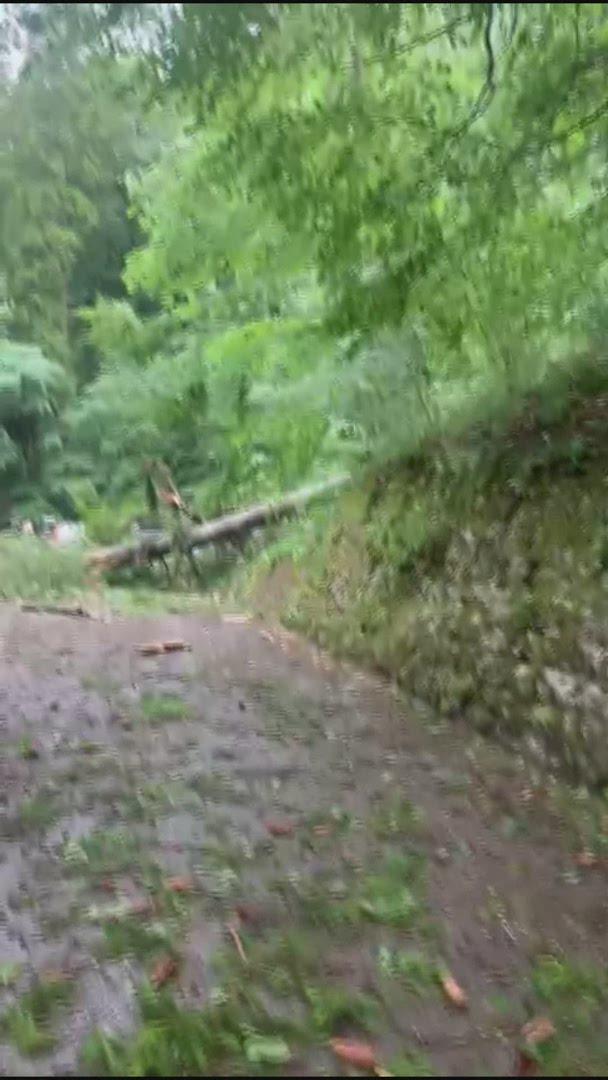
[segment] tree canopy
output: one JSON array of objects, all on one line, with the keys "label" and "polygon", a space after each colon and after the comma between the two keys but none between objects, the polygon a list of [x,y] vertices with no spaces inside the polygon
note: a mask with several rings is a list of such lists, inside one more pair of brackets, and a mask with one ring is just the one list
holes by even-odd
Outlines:
[{"label": "tree canopy", "polygon": [[67,418],[70,467],[87,475],[101,499],[123,500],[136,490],[145,454],[164,455],[201,501],[216,508],[283,487],[345,459],[381,459],[406,452],[424,433],[483,402],[493,387],[516,393],[546,364],[584,347],[602,304],[605,273],[605,141],[608,111],[602,77],[608,48],[608,20],[602,4],[287,4],[107,5],[2,5],[24,58],[0,94],[0,264],[6,284],[6,333],[16,341],[30,342],[76,375],[81,391]]}]

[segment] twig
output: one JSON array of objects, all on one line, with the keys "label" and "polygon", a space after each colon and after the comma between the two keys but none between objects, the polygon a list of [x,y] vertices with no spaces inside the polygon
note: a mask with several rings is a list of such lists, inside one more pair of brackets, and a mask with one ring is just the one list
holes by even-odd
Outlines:
[{"label": "twig", "polygon": [[92,613],[87,611],[80,605],[73,607],[58,605],[41,605],[30,603],[21,603],[21,611],[32,613],[41,613],[58,614],[66,616],[78,617],[92,619],[96,618]]},{"label": "twig", "polygon": [[489,93],[493,93],[495,89],[495,83],[494,79],[495,69],[495,60],[492,46],[491,35],[494,16],[494,6],[491,2],[487,8],[485,28],[484,29],[484,41],[486,52],[487,62],[486,86]]},{"label": "twig", "polygon": [[464,134],[488,107],[496,91],[495,74],[495,58],[491,39],[491,35],[494,16],[494,5],[490,3],[487,7],[484,31],[484,42],[487,60],[485,80],[476,100],[472,107],[468,116],[458,127],[447,133],[447,142],[452,141]]},{"label": "twig", "polygon": [[241,939],[235,926],[231,923],[227,924],[227,929],[234,943],[240,958],[244,965],[248,965],[248,960],[243,947]]}]

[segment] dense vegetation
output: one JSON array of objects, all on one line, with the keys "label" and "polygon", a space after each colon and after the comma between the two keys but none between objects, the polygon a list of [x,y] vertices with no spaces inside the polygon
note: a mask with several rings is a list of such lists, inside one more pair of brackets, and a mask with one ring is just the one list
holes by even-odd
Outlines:
[{"label": "dense vegetation", "polygon": [[[0,98],[0,265],[4,290],[2,366],[4,513],[69,505],[105,537],[141,508],[141,463],[162,456],[207,514],[333,469],[339,460],[384,462],[407,454],[422,438],[487,415],[493,401],[520,394],[556,361],[584,349],[602,311],[605,270],[605,66],[608,26],[603,5],[183,5],[3,5],[6,71]],[[15,347],[23,343],[37,374],[13,393]],[[63,446],[60,471],[47,449],[50,429]],[[19,432],[25,425],[31,446],[25,453]],[[61,394],[56,364],[64,370]]]},{"label": "dense vegetation", "polygon": [[[195,509],[205,517],[349,467],[361,480],[330,526],[325,514],[286,534],[262,558],[263,571],[286,557],[311,571],[286,614],[321,638],[380,664],[444,713],[468,713],[482,727],[517,735],[533,721],[530,742],[576,773],[604,782],[603,727],[596,724],[608,687],[590,659],[590,635],[599,650],[606,543],[602,503],[605,430],[607,227],[606,173],[608,18],[604,5],[500,4],[4,5],[0,8],[5,51],[0,106],[0,265],[3,296],[0,350],[0,462],[2,519],[51,510],[83,518],[94,541],[112,541],[146,508],[143,478],[147,461],[163,459]],[[595,682],[593,716],[572,703],[587,678]],[[568,703],[550,672],[561,669],[571,664]],[[546,518],[564,541],[557,547],[542,523]]]},{"label": "dense vegetation", "polygon": [[[607,4],[492,3],[0,4],[0,600],[26,601],[24,614],[2,604],[4,903],[8,962],[0,963],[0,1072],[63,1071],[114,1075],[329,1074],[332,1068],[378,1075],[485,1074],[564,1075],[608,1073],[605,883],[608,851],[608,349]],[[311,485],[347,473],[341,492],[286,524],[272,509],[270,528],[188,556],[176,528],[164,566],[90,551],[128,536],[132,525],[175,523],[181,495],[193,521]],[[88,543],[64,549],[8,527],[49,514],[84,522]],[[389,677],[390,687],[335,666],[274,621]],[[218,607],[226,624],[166,617]],[[155,622],[105,619],[115,609],[162,614]]]}]

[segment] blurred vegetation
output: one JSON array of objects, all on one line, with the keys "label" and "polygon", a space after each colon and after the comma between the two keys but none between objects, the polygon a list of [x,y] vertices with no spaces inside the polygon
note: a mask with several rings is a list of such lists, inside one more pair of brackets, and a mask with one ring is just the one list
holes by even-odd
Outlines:
[{"label": "blurred vegetation", "polygon": [[83,554],[81,550],[51,548],[44,542],[31,537],[17,538],[0,539],[0,598],[7,599],[17,598],[26,601],[64,600],[83,595],[86,577]]},{"label": "blurred vegetation", "polygon": [[608,563],[606,497],[606,448],[608,444],[608,358],[556,364],[551,382],[545,381],[514,410],[499,399],[493,412],[486,408],[479,423],[440,442],[433,436],[407,461],[374,473],[341,500],[322,532],[302,550],[294,543],[277,570],[255,561],[240,588],[256,611],[271,611],[334,651],[373,665],[442,717],[461,720],[523,751],[542,776],[549,770],[603,790],[608,783],[605,719],[608,696],[608,639]]},{"label": "blurred vegetation", "polygon": [[[380,464],[407,456],[431,431],[441,433],[483,415],[487,398],[503,398],[507,409],[564,357],[582,353],[605,318],[605,128],[603,60],[608,44],[606,14],[602,5],[229,5],[23,5],[5,5],[29,46],[0,91],[0,260],[5,298],[3,321],[7,338],[30,343],[72,375],[77,395],[61,407],[64,487],[92,486],[85,504],[75,497],[75,508],[101,541],[141,507],[142,465],[148,457],[162,457],[207,516],[344,465]],[[55,480],[35,477],[37,493],[52,504]],[[19,507],[23,490],[7,475],[11,499]]]},{"label": "blurred vegetation", "polygon": [[[307,567],[306,586],[287,614],[325,640],[380,664],[443,712],[467,715],[509,738],[531,729],[530,749],[600,782],[608,780],[600,727],[562,701],[566,659],[579,692],[588,674],[599,717],[603,672],[592,674],[582,648],[590,623],[601,625],[607,553],[604,518],[607,232],[606,174],[608,15],[602,4],[1,5],[7,33],[0,96],[0,431],[1,519],[52,509],[84,521],[92,541],[118,540],[144,512],[144,463],[163,458],[193,509],[208,517],[347,467],[361,478],[331,523],[322,513],[275,536],[254,567],[269,580],[288,564]],[[21,54],[6,50],[21,34]]]}]

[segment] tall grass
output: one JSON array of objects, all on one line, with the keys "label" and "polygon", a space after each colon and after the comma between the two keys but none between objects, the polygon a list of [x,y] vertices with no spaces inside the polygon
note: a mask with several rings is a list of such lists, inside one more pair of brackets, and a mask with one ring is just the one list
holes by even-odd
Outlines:
[{"label": "tall grass", "polygon": [[62,549],[55,548],[36,538],[24,537],[12,537],[0,540],[0,598],[7,600],[43,601],[57,599],[68,599],[83,593],[85,586],[85,564],[83,551],[76,548]]}]

